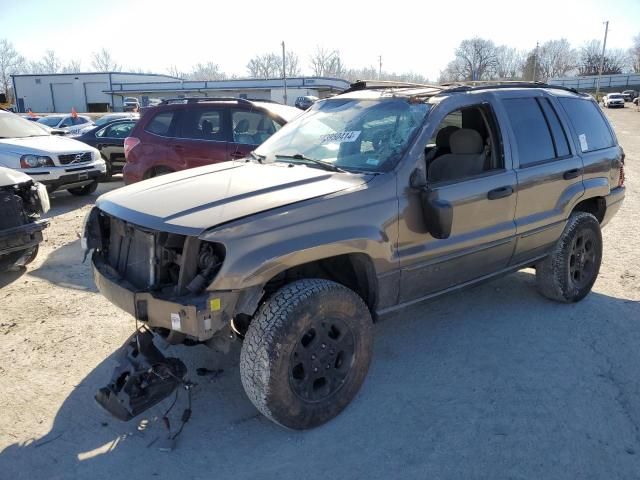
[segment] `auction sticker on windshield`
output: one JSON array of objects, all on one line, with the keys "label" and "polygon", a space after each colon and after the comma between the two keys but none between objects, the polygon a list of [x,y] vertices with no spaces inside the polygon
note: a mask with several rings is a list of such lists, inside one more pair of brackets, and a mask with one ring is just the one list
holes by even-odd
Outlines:
[{"label": "auction sticker on windshield", "polygon": [[333,143],[354,142],[360,135],[361,131],[347,131],[343,132],[339,132],[331,134],[324,135],[320,140],[321,144]]}]

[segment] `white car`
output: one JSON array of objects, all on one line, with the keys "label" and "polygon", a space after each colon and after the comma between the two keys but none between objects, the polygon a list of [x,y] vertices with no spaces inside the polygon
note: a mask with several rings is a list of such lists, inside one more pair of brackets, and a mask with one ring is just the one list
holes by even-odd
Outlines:
[{"label": "white car", "polygon": [[624,96],[620,93],[609,93],[603,97],[602,101],[604,106],[608,108],[616,107],[620,107],[625,108],[625,103]]},{"label": "white car", "polygon": [[100,178],[106,171],[106,165],[97,149],[67,137],[47,134],[42,128],[12,113],[0,111],[0,166],[14,169],[29,175],[32,179],[45,185],[50,192],[64,188],[74,195],[88,195],[96,190]]},{"label": "white car", "polygon": [[70,114],[66,115],[51,115],[38,119],[37,122],[45,125],[53,129],[62,130],[65,134],[72,135],[77,134],[84,128],[93,124],[92,119],[86,116],[80,115],[74,116]]},{"label": "white car", "polygon": [[123,109],[125,112],[130,111],[136,111],[140,108],[140,104],[137,98],[133,97],[125,97],[123,100]]}]

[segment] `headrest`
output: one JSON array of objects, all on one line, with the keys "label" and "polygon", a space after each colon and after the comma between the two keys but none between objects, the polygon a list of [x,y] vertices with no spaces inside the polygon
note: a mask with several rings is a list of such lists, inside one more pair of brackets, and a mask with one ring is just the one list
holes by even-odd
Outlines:
[{"label": "headrest", "polygon": [[435,142],[437,147],[444,148],[450,148],[450,138],[453,133],[460,128],[455,126],[450,125],[444,127],[439,130],[436,136],[436,140]]},{"label": "headrest", "polygon": [[452,154],[480,154],[483,150],[483,140],[479,133],[475,130],[462,128],[464,129],[459,129],[451,134],[450,139],[450,146]]}]

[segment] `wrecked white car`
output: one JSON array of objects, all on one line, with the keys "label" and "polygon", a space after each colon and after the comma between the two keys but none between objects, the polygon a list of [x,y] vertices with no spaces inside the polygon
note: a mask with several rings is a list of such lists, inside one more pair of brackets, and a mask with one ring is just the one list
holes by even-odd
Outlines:
[{"label": "wrecked white car", "polygon": [[40,214],[46,213],[49,209],[49,200],[46,188],[41,183],[36,183],[26,174],[6,168],[0,167],[0,272],[28,264],[34,260],[38,252],[38,248],[43,238],[42,232],[48,225],[48,221],[40,218]]}]

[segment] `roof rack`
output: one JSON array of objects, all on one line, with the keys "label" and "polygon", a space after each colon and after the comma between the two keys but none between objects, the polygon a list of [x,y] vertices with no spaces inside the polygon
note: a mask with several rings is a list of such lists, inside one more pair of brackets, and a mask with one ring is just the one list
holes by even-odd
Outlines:
[{"label": "roof rack", "polygon": [[185,97],[179,98],[171,98],[162,100],[158,105],[164,105],[178,103],[199,103],[217,101],[237,101],[238,103],[242,103],[251,104],[252,102],[247,99],[235,97]]},{"label": "roof rack", "polygon": [[573,93],[580,94],[576,89],[558,85],[553,85],[537,81],[531,82],[515,80],[490,80],[486,81],[449,82],[441,84],[445,87],[446,93],[455,92],[479,90],[491,88],[491,89],[506,88],[548,88],[569,91]]},{"label": "roof rack", "polygon": [[351,84],[349,88],[342,92],[343,93],[371,89],[380,89],[385,88],[392,89],[415,88],[429,88],[443,90],[445,87],[438,85],[414,83],[407,82],[372,80],[358,80]]}]

